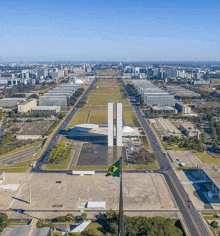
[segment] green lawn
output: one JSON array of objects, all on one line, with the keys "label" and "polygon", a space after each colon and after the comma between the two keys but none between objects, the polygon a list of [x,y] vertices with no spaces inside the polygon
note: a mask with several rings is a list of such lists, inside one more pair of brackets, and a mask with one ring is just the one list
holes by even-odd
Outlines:
[{"label": "green lawn", "polygon": [[87,226],[85,230],[90,230],[92,229],[97,233],[94,235],[99,236],[103,236],[104,234],[100,231],[98,229],[103,227],[98,223],[94,222],[92,223],[90,223],[88,227]]},{"label": "green lawn", "polygon": [[27,172],[29,168],[30,164],[31,166],[32,161],[28,161],[28,162],[21,163],[19,164],[6,167],[0,168],[0,172],[13,172],[11,173]]},{"label": "green lawn", "polygon": [[124,105],[123,107],[123,111],[130,111],[128,112],[133,111],[134,111],[133,107],[130,105]]},{"label": "green lawn", "polygon": [[135,164],[135,169],[140,170],[154,170],[158,169],[158,166],[157,161],[154,161],[154,162],[147,165],[141,165]]},{"label": "green lawn", "polygon": [[122,88],[118,87],[115,87],[117,86],[113,85],[109,87],[101,87],[98,85],[97,84],[98,88],[97,89],[95,85],[95,90],[94,88],[91,92],[91,94],[108,93],[120,93],[120,89]]},{"label": "green lawn", "polygon": [[121,83],[116,79],[99,79],[95,85],[96,86],[106,84],[117,85],[121,85]]},{"label": "green lawn", "polygon": [[62,236],[62,233],[60,232],[56,232],[58,231],[52,233],[54,234],[51,235],[56,236]]},{"label": "green lawn", "polygon": [[70,122],[68,127],[72,128],[73,127],[78,124],[84,124],[86,122],[88,114],[88,111],[77,111],[77,112],[74,116]]},{"label": "green lawn", "polygon": [[[68,169],[69,165],[70,162],[73,155],[74,149],[73,151],[73,148],[69,154],[68,158],[61,161],[62,162],[57,163],[53,162],[55,163],[49,163],[49,161],[45,168],[45,170],[63,170]],[[68,143],[68,139],[66,137],[62,136],[59,143],[60,144],[65,146]]]},{"label": "green lawn", "polygon": [[131,124],[135,127],[141,127],[140,123],[139,122],[135,112],[129,112],[125,111],[124,113],[123,111],[125,125]]},{"label": "green lawn", "polygon": [[179,146],[174,146],[166,145],[166,143],[164,143],[167,150],[174,151],[184,151],[188,149],[185,148],[179,148]]},{"label": "green lawn", "polygon": [[92,110],[97,111],[99,111],[106,110],[107,112],[108,108],[107,104],[105,105],[100,105],[102,106],[94,105],[85,105],[84,107],[80,108],[79,112],[80,110],[80,112],[83,111],[94,111]]},{"label": "green lawn", "polygon": [[97,94],[91,93],[88,100],[87,105],[107,105],[109,100],[111,100],[115,102],[117,101],[115,100],[121,100],[124,106],[125,105],[129,105],[129,101],[127,99],[123,99],[121,93],[103,93]]},{"label": "green lawn", "polygon": [[204,154],[202,153],[196,152],[192,154],[196,155],[203,163],[220,163],[220,159],[216,159],[210,156]]},{"label": "green lawn", "polygon": [[107,123],[108,121],[108,112],[106,111],[92,111],[90,114],[89,123],[94,124]]},{"label": "green lawn", "polygon": [[150,150],[150,147],[146,136],[140,136],[140,138],[144,145],[144,147],[146,150]]}]

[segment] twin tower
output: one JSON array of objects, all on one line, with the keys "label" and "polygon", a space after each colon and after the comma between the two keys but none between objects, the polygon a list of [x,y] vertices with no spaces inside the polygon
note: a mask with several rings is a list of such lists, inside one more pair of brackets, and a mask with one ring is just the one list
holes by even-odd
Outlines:
[{"label": "twin tower", "polygon": [[[114,146],[114,102],[112,101],[108,101],[108,146]],[[120,101],[116,101],[116,146],[122,146],[122,102]]]}]

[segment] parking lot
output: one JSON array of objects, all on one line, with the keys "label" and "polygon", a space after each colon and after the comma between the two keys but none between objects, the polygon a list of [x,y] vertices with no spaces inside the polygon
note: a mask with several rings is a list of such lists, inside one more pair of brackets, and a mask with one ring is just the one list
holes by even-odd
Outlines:
[{"label": "parking lot", "polygon": [[22,127],[20,133],[19,131],[19,135],[43,135],[51,126],[54,122],[54,120],[52,121],[35,121],[27,123]]}]

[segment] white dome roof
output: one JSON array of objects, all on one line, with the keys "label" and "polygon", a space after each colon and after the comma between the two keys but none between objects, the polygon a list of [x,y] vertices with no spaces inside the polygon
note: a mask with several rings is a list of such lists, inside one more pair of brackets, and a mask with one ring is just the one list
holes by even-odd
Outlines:
[{"label": "white dome roof", "polygon": [[75,82],[75,83],[82,84],[84,82],[80,79],[76,79]]},{"label": "white dome roof", "polygon": [[78,131],[83,132],[87,132],[98,129],[99,127],[99,125],[93,124],[77,124],[79,125],[75,125],[75,127]]},{"label": "white dome roof", "polygon": [[134,132],[134,128],[133,130],[132,128],[128,126],[124,126],[122,129],[122,132],[127,132],[125,133]]}]

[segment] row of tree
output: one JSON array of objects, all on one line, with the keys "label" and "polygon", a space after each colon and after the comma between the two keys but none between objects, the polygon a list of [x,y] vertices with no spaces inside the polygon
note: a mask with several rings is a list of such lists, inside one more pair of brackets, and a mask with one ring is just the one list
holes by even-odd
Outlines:
[{"label": "row of tree", "polygon": [[163,140],[172,144],[176,144],[180,147],[178,148],[185,148],[191,150],[195,150],[199,152],[201,152],[205,151],[205,146],[203,144],[204,140],[203,136],[199,141],[197,138],[193,137],[188,137],[190,138],[185,137],[179,138],[181,137],[171,135],[169,136],[164,138]]},{"label": "row of tree", "polygon": [[[176,226],[175,221],[175,220],[158,216],[154,217],[146,217],[140,216],[132,217],[124,216],[124,220],[125,236],[139,236],[143,235],[150,236],[154,236],[152,235],[159,236],[169,235],[176,236],[182,236],[183,234],[182,230]],[[104,230],[106,234],[105,235],[117,236],[118,234],[118,220],[119,216],[117,211],[110,210],[106,212],[104,222],[103,230]],[[88,234],[83,234],[86,235]]]},{"label": "row of tree", "polygon": [[63,144],[59,144],[55,146],[50,153],[49,156],[50,159],[49,160],[50,163],[54,163],[58,164],[62,162],[63,161],[68,158],[71,152],[71,150],[73,147],[73,145],[66,144],[68,145]]},{"label": "row of tree", "polygon": [[67,102],[68,106],[74,106],[79,96],[81,96],[84,91],[84,88],[79,88],[68,100],[67,98]]},{"label": "row of tree", "polygon": [[211,137],[213,144],[212,148],[214,152],[218,153],[219,151],[220,153],[220,148],[218,144],[220,141],[220,122],[213,121],[215,120],[213,119],[212,115],[208,114],[207,117],[210,123],[210,129]]}]

